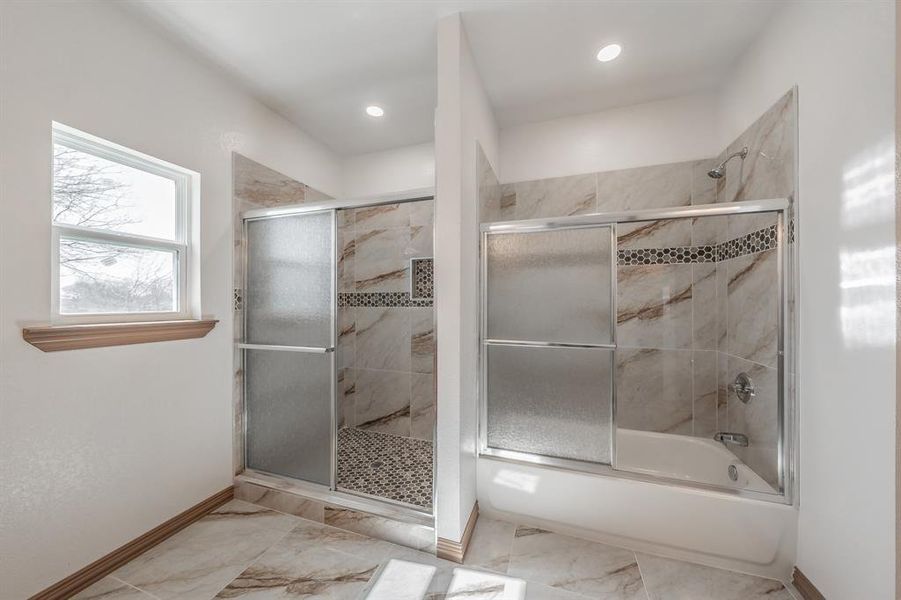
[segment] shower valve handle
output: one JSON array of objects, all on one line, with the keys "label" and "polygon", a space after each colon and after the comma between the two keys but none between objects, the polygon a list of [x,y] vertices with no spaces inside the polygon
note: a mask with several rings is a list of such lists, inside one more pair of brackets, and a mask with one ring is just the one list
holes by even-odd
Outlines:
[{"label": "shower valve handle", "polygon": [[746,373],[742,372],[736,377],[735,381],[727,386],[728,391],[735,394],[738,399],[744,403],[747,403],[757,394],[752,380]]}]

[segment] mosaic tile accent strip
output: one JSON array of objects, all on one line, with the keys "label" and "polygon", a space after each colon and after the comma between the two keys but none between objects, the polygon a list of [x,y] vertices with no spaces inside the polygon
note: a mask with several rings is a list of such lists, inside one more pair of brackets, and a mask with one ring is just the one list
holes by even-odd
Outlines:
[{"label": "mosaic tile accent strip", "polygon": [[433,274],[433,258],[415,258],[411,259],[412,281],[412,300],[432,299],[434,283]]},{"label": "mosaic tile accent strip", "polygon": [[753,232],[744,236],[717,245],[717,261],[721,261],[769,250],[776,248],[777,240],[777,227],[774,225]]},{"label": "mosaic tile accent strip", "polygon": [[626,249],[618,251],[618,265],[672,264],[701,263],[716,262],[717,246],[707,245],[705,246],[689,246],[641,249]]},{"label": "mosaic tile accent strip", "polygon": [[433,306],[433,301],[431,298],[427,299],[412,299],[409,292],[342,292],[338,294],[338,307],[429,307]]},{"label": "mosaic tile accent strip", "polygon": [[735,239],[715,245],[674,247],[639,249],[628,249],[618,250],[617,257],[617,264],[621,266],[661,264],[683,264],[719,262],[776,248],[777,244],[777,228],[775,224]]},{"label": "mosaic tile accent strip", "polygon": [[433,456],[433,444],[429,441],[345,427],[338,430],[337,451],[337,487],[430,509],[432,504]]}]

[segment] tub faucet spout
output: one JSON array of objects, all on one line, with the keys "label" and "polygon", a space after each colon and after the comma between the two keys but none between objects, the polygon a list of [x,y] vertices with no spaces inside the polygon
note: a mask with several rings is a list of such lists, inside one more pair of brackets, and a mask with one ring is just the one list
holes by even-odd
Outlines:
[{"label": "tub faucet spout", "polygon": [[717,432],[714,436],[714,440],[729,445],[735,445],[743,447],[749,447],[749,442],[748,438],[745,434],[732,432]]}]

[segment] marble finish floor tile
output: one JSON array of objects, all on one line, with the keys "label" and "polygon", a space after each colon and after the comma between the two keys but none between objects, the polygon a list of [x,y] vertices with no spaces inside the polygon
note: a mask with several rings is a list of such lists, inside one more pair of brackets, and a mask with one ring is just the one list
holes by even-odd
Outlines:
[{"label": "marble finish floor tile", "polygon": [[337,484],[339,488],[360,492],[409,504],[428,509],[432,507],[433,442],[424,440],[346,427],[338,431]]},{"label": "marble finish floor tile", "polygon": [[112,577],[108,576],[72,597],[72,600],[154,600],[154,597],[138,589]]},{"label": "marble finish floor tile", "polygon": [[476,567],[500,573],[506,573],[508,567],[517,525],[483,516],[479,516],[464,561],[465,566]]},{"label": "marble finish floor tile", "polygon": [[426,563],[395,558],[391,558],[381,567],[379,571],[372,579],[364,597],[368,600],[420,600],[428,595],[437,571],[437,567]]},{"label": "marble finish floor tile", "polygon": [[546,585],[604,600],[646,600],[646,594],[635,555],[632,551],[557,534],[535,528],[519,526],[516,531],[507,575],[524,578]]},{"label": "marble finish floor tile", "polygon": [[446,600],[459,600],[463,599],[482,600],[495,600],[520,599],[524,598],[527,585],[525,580],[489,573],[460,568],[455,570],[452,579],[445,596]]},{"label": "marble finish floor tile", "polygon": [[217,598],[268,599],[325,598],[333,600],[353,600],[360,595],[380,564],[377,560],[360,558],[317,545],[299,544],[290,536],[271,548],[215,596]]},{"label": "marble finish floor tile", "polygon": [[301,520],[296,517],[238,500],[233,500],[146,552],[114,572],[113,576],[162,600],[174,599],[185,600],[209,600],[247,567],[250,563],[291,530]]},{"label": "marble finish floor tile", "polygon": [[388,542],[340,528],[310,521],[302,521],[279,543],[283,545],[292,545],[298,547],[322,547],[353,556],[374,560],[378,562],[383,560],[400,552],[400,547]]},{"label": "marble finish floor tile", "polygon": [[369,513],[350,509],[328,506],[325,510],[325,523],[332,526],[406,547],[412,549],[435,553],[436,544],[434,528],[421,524],[417,524],[399,521]]},{"label": "marble finish floor tile", "polygon": [[216,598],[327,598],[336,600],[358,598],[382,563],[402,550],[392,544],[333,527],[309,521],[301,521],[291,532],[269,549],[218,594]]},{"label": "marble finish floor tile", "polygon": [[651,600],[793,600],[792,596],[781,582],[775,580],[639,553],[637,559]]},{"label": "marble finish floor tile", "polygon": [[517,578],[463,568],[455,568],[450,584],[441,600],[589,600],[589,597]]},{"label": "marble finish floor tile", "polygon": [[217,510],[74,597],[78,600],[143,600],[237,598],[245,599],[424,600],[794,600],[789,591],[779,581],[644,554],[484,517],[478,522],[464,566],[441,559],[435,555],[235,500]]},{"label": "marble finish floor tile", "polygon": [[324,503],[309,499],[287,492],[250,483],[240,482],[235,487],[235,498],[250,503],[320,523],[324,521]]}]

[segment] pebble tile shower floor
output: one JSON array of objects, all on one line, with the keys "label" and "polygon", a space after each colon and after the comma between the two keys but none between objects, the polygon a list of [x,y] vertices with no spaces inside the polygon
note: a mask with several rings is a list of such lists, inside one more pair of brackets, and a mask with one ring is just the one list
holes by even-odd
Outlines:
[{"label": "pebble tile shower floor", "polygon": [[339,489],[359,492],[408,504],[430,510],[432,506],[433,442],[346,427],[339,430],[337,444],[337,485]]}]

